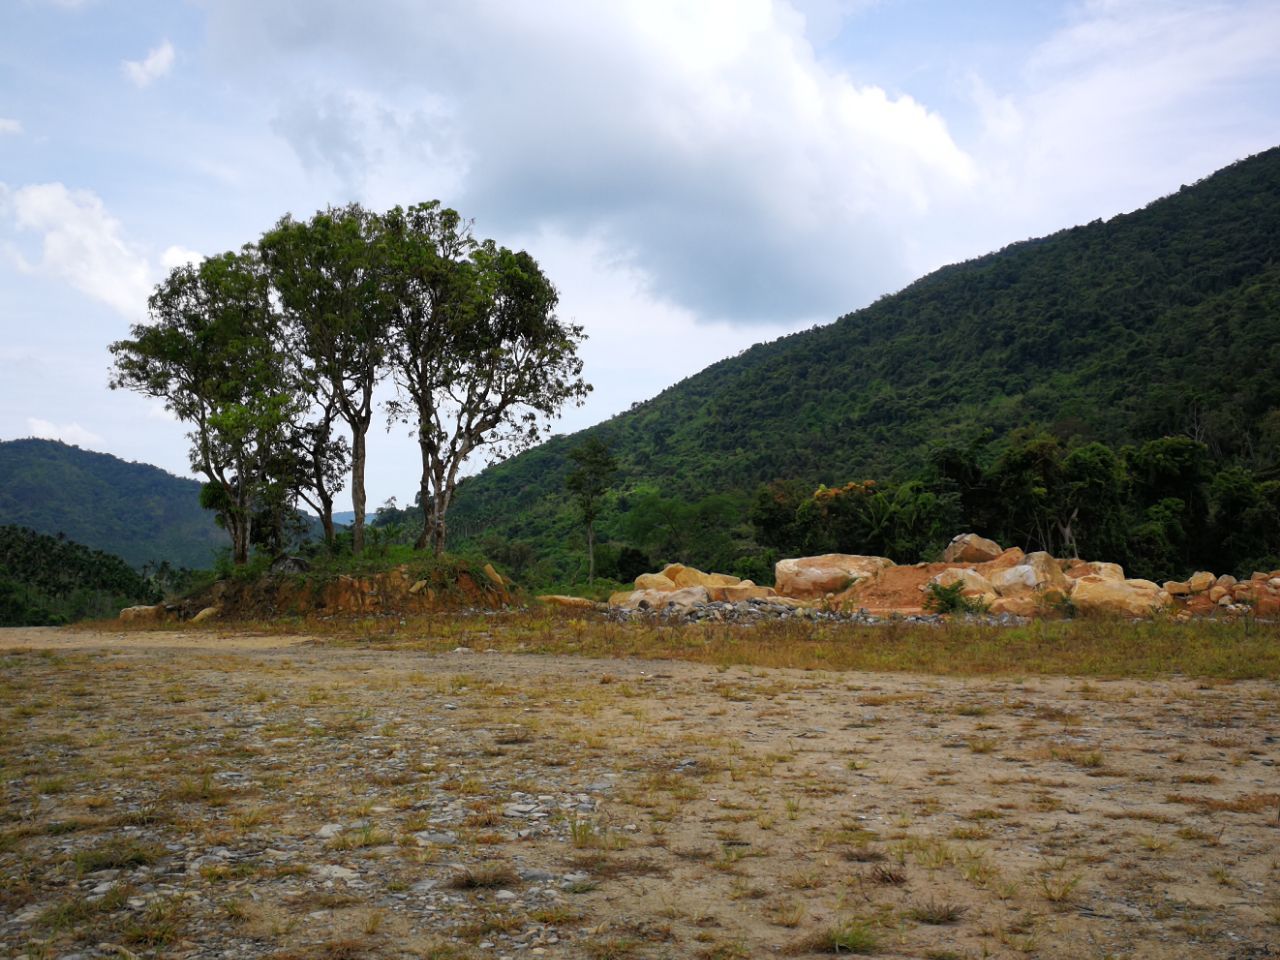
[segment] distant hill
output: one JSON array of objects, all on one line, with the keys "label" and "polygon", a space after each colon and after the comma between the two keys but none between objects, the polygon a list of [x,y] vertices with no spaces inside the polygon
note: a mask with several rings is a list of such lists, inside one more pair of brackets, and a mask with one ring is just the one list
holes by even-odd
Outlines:
[{"label": "distant hill", "polygon": [[156,603],[160,598],[159,589],[120,558],[59,537],[48,536],[23,527],[0,526],[0,626],[51,625],[87,618],[114,616],[122,607],[143,603]]},{"label": "distant hill", "polygon": [[[355,511],[338,511],[333,514],[333,519],[334,523],[340,526],[349,526],[354,523],[355,515]],[[370,512],[366,514],[366,522],[371,523],[376,517],[376,513]]]},{"label": "distant hill", "polygon": [[131,462],[50,440],[24,439],[0,442],[0,524],[19,526],[56,537],[59,533],[76,543],[120,557],[136,568],[161,562],[198,569],[211,567],[216,551],[230,543],[225,533],[215,525],[212,514],[199,506],[200,484],[195,480],[180,478],[152,465]]},{"label": "distant hill", "polygon": [[650,488],[687,499],[745,491],[777,478],[828,484],[863,478],[899,479],[923,467],[931,447],[991,431],[998,440],[1020,425],[1040,425],[1061,437],[1121,444],[1172,434],[1189,434],[1205,442],[1219,460],[1239,459],[1275,476],[1280,419],[1280,147],[1242,161],[1138,211],[1012,245],[996,253],[942,269],[835,322],[755,347],[709,367],[619,416],[572,436],[559,437],[463,482],[449,521],[464,536],[486,530],[546,548],[580,538],[563,492],[567,452],[590,435],[605,441],[619,459],[618,491]]}]

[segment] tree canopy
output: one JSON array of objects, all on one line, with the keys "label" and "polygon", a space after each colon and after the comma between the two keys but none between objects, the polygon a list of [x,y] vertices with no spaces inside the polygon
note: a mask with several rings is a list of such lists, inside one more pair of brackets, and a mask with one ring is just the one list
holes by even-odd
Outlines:
[{"label": "tree canopy", "polygon": [[[190,428],[192,466],[209,480],[201,499],[231,534],[235,563],[244,564],[252,542],[281,549],[296,500],[320,509],[327,542],[333,547],[333,489],[349,463],[354,514],[352,550],[359,554],[364,544],[366,439],[374,414],[374,387],[390,373],[402,392],[389,405],[390,416],[413,423],[423,458],[419,500],[426,522],[418,545],[443,550],[448,509],[464,462],[482,447],[498,458],[535,443],[565,403],[581,401],[588,391],[577,352],[583,329],[556,317],[557,291],[530,254],[475,240],[457,213],[432,202],[379,215],[354,205],[320,212],[304,223],[286,215],[255,244],[171,271],[149,300],[150,322],[134,326],[131,338],[111,345],[115,360],[111,384],[159,398]],[[351,440],[332,434],[337,420],[346,424]]]}]

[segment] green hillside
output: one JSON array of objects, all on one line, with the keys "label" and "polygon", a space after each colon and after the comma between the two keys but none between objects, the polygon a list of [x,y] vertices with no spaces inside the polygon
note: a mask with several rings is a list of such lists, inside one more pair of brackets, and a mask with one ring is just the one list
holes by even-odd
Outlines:
[{"label": "green hillside", "polygon": [[48,440],[24,439],[0,442],[0,524],[23,526],[54,537],[60,534],[77,543],[121,557],[135,567],[166,562],[172,567],[211,568],[216,551],[228,543],[226,534],[215,525],[212,514],[199,506],[199,482],[180,478],[151,465],[128,462],[115,457]]},{"label": "green hillside", "polygon": [[154,583],[143,577],[120,558],[59,537],[43,535],[26,528],[0,525],[0,626],[60,624],[89,617],[114,616],[122,607],[142,603],[156,603],[161,594]]},{"label": "green hillside", "polygon": [[485,531],[547,547],[577,536],[563,492],[566,452],[592,434],[607,442],[619,461],[617,518],[626,512],[628,493],[649,488],[688,500],[719,493],[749,495],[762,483],[784,478],[812,486],[865,478],[902,480],[925,468],[930,449],[945,443],[963,445],[986,430],[1000,442],[1016,428],[1034,424],[1070,444],[1098,440],[1115,447],[1165,435],[1193,435],[1218,462],[1241,461],[1263,476],[1275,476],[1280,414],[1280,147],[1233,165],[1139,211],[1067,230],[940,270],[834,323],[763,344],[707,368],[630,411],[574,436],[560,437],[465,482],[450,520],[463,540]]}]

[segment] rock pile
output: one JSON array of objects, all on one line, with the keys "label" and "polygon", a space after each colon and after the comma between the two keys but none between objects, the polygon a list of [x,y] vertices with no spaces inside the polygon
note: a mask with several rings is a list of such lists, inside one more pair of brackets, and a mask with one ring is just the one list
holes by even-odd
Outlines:
[{"label": "rock pile", "polygon": [[[884,557],[836,554],[780,560],[775,567],[776,588],[760,587],[750,581],[677,564],[637,578],[633,590],[615,593],[608,602],[614,616],[655,615],[693,620],[756,620],[763,616],[821,616],[872,621],[892,615],[928,618],[925,606],[933,587],[961,585],[960,594],[996,619],[1054,616],[1071,612],[1086,616],[1148,617],[1164,612],[1180,618],[1208,614],[1280,616],[1280,572],[1256,573],[1246,582],[1201,571],[1184,582],[1156,583],[1126,576],[1122,567],[1115,563],[1056,558],[1044,552],[1024,553],[1020,548],[1006,548],[970,532],[952,539],[941,562],[898,565]],[[569,598],[544,598],[551,602],[567,602]]]}]

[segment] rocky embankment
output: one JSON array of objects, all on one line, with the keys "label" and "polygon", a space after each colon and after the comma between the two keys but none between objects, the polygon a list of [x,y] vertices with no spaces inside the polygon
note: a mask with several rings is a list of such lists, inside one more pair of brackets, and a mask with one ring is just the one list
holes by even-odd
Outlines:
[{"label": "rocky embankment", "polygon": [[[975,534],[961,534],[950,543],[941,562],[900,565],[884,557],[836,554],[780,560],[775,567],[775,587],[766,587],[725,574],[709,573],[678,564],[636,578],[633,590],[616,593],[607,602],[611,615],[620,618],[655,615],[694,620],[755,620],[767,616],[874,621],[888,616],[929,617],[936,614],[938,587],[959,595],[969,610],[1001,620],[1072,615],[1138,618],[1166,615],[1185,620],[1193,616],[1280,616],[1280,571],[1256,572],[1246,581],[1201,570],[1184,581],[1155,582],[1126,577],[1122,566],[1110,562],[1055,558],[1044,552],[1027,553],[1016,547],[1007,549]],[[539,598],[549,604],[577,607],[597,606],[584,598],[548,596]]]},{"label": "rocky embankment", "polygon": [[200,622],[222,616],[240,619],[286,615],[419,615],[447,609],[498,609],[513,604],[510,584],[489,563],[473,573],[460,570],[447,579],[418,577],[409,566],[400,566],[375,575],[318,577],[292,567],[255,580],[220,580],[195,597],[180,602],[130,607],[120,611],[119,620],[136,624],[155,624],[178,621]]}]

